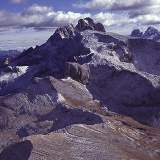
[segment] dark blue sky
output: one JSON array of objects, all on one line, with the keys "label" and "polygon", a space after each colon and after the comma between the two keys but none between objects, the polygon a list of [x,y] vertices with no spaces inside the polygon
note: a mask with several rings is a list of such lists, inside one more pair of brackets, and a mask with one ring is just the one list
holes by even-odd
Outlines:
[{"label": "dark blue sky", "polygon": [[17,4],[18,3],[13,3],[9,0],[0,0],[0,9],[3,10],[7,10],[11,12],[19,12],[23,10],[25,8],[27,8],[34,4],[36,4],[44,6],[52,6],[55,11],[57,11],[61,10],[66,12],[71,10],[74,11],[81,11],[81,9],[79,9],[72,7],[72,4],[78,2],[75,0],[29,0],[23,3]]}]

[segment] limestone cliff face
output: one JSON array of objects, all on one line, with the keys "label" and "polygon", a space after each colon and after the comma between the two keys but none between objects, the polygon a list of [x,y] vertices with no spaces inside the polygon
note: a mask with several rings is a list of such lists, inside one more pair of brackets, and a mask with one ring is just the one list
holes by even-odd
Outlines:
[{"label": "limestone cliff face", "polygon": [[69,62],[67,62],[64,67],[64,76],[69,77],[70,77],[75,80],[84,84],[86,84],[88,82],[89,78],[89,73],[90,75],[89,71],[89,67],[88,67],[85,65],[81,65],[77,63]]}]

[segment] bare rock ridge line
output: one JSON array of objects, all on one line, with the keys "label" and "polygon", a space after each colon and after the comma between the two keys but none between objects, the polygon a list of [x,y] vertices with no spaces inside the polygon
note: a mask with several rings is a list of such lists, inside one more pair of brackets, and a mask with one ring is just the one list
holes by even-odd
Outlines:
[{"label": "bare rock ridge line", "polygon": [[148,160],[152,159],[156,160],[160,159],[160,74],[160,45],[158,41],[159,31],[150,26],[144,34],[138,29],[134,30],[130,36],[119,35],[114,33],[106,32],[104,26],[100,23],[96,23],[90,18],[84,19],[80,19],[75,27],[71,24],[57,29],[53,35],[45,43],[40,46],[26,50],[19,55],[8,59],[4,59],[6,63],[0,67],[0,160],[37,160],[41,159],[53,160],[64,159],[68,160],[83,159],[107,159],[116,160],[127,159]]}]

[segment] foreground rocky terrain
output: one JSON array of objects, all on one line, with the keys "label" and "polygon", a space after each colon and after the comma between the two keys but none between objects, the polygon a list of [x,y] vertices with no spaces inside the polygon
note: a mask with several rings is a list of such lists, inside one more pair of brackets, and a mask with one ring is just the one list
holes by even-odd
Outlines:
[{"label": "foreground rocky terrain", "polygon": [[124,36],[106,32],[101,23],[94,23],[92,19],[87,18],[79,20],[76,27],[70,25],[57,29],[44,45],[38,46],[34,49],[30,48],[1,67],[0,82],[0,140],[0,160],[25,160],[81,159],[108,159],[115,160],[128,159],[148,160],[152,159],[156,160],[160,159],[160,119],[160,43],[146,39]]}]

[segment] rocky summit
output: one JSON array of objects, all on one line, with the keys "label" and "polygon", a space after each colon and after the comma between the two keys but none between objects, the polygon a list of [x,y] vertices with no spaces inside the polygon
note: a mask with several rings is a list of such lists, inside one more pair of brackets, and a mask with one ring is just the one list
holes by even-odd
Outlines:
[{"label": "rocky summit", "polygon": [[142,32],[138,29],[134,29],[131,34],[132,37],[139,37],[145,39],[149,39],[153,40],[157,42],[160,42],[160,33],[156,28],[152,27],[148,27],[146,31],[144,33]]},{"label": "rocky summit", "polygon": [[[29,48],[16,57],[9,60],[5,64],[0,67],[0,160],[56,160],[60,159],[71,160],[81,159],[86,160],[91,159],[106,160],[152,160],[160,160],[160,54],[160,43],[151,39],[141,37],[142,33],[138,30],[133,32],[132,36],[125,36],[112,33],[106,31],[101,23],[96,23],[90,18],[84,19],[80,19],[75,27],[71,24],[57,29],[53,35],[43,45]],[[153,31],[151,27],[145,35],[151,35]]]}]

